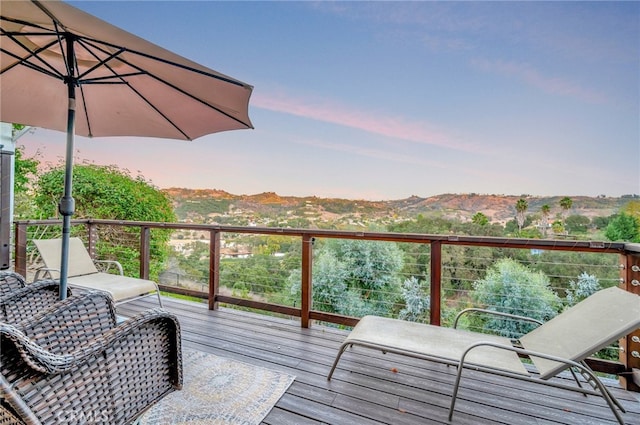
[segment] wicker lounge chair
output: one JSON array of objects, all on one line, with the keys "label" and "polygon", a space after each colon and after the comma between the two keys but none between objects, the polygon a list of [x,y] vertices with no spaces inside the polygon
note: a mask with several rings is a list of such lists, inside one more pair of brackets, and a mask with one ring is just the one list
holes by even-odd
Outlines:
[{"label": "wicker lounge chair", "polygon": [[[463,370],[466,368],[601,396],[605,399],[620,424],[625,423],[616,407],[624,412],[623,408],[584,362],[587,357],[640,327],[640,296],[615,287],[599,291],[566,311],[521,337],[517,343],[507,338],[468,331],[373,316],[363,317],[342,344],[328,376],[330,380],[343,353],[351,346],[361,346],[397,354],[435,361],[457,366],[457,374],[449,414],[451,421]],[[575,371],[579,372],[596,390],[578,385],[572,386],[549,380],[566,369],[572,370],[574,378],[578,381]],[[528,356],[538,373],[530,373],[520,359],[519,355]],[[527,319],[518,316],[506,315],[520,320]],[[497,312],[483,311],[490,314]]]},{"label": "wicker lounge chair", "polygon": [[2,349],[0,356],[0,423],[37,424],[84,423],[129,424],[167,394],[182,387],[182,373],[180,327],[174,315],[160,309],[149,310],[116,325],[115,306],[107,293],[96,291],[89,291],[58,302],[52,307],[33,315],[25,314],[26,319],[16,323],[0,322],[0,334]]},{"label": "wicker lounge chair", "polygon": [[[122,267],[117,261],[95,260],[91,258],[82,241],[78,238],[70,238],[69,247],[68,280],[69,286],[74,287],[104,291],[109,292],[117,304],[135,299],[142,296],[157,295],[158,303],[162,308],[162,302],[158,286],[154,281],[124,276]],[[36,274],[36,280],[45,276],[55,279],[59,277],[61,254],[61,239],[42,239],[33,241],[39,252],[44,265]],[[102,272],[96,267],[96,263],[107,268],[112,265],[118,268],[119,274],[113,274]]]}]

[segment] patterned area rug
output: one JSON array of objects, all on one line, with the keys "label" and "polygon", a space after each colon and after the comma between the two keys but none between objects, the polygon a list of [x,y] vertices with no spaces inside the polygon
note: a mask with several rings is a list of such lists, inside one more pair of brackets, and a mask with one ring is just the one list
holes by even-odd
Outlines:
[{"label": "patterned area rug", "polygon": [[193,350],[183,350],[184,380],[183,390],[172,392],[146,413],[139,422],[142,425],[178,425],[182,424],[195,425],[258,425],[273,407],[291,384],[296,377],[287,374]]}]

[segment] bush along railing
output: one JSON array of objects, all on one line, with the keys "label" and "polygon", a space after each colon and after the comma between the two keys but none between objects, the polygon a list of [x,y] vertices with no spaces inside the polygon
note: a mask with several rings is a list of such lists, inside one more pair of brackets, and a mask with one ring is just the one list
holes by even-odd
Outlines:
[{"label": "bush along railing", "polygon": [[[131,222],[89,219],[72,221],[74,234],[84,240],[92,256],[102,259],[116,259],[123,263],[127,274],[158,281],[163,291],[206,299],[210,309],[218,309],[219,303],[300,318],[301,327],[309,327],[315,320],[334,326],[353,326],[363,315],[372,314],[449,326],[457,312],[468,307],[483,307],[546,320],[599,289],[615,285],[640,294],[640,245],[611,242],[507,238],[304,229],[243,227],[177,223]],[[604,359],[590,359],[589,364],[597,371],[620,375],[625,388],[639,390],[631,372],[640,367],[640,330],[636,330],[608,352],[598,354]],[[15,236],[15,271],[30,277],[37,264],[37,255],[32,246],[31,239],[60,236],[60,221],[16,221]],[[527,330],[527,325],[514,326],[504,322],[471,317],[463,326],[513,337]]]}]

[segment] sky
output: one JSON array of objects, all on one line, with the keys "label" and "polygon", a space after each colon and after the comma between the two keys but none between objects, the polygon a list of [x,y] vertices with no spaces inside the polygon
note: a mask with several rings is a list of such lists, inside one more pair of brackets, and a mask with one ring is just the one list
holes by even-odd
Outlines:
[{"label": "sky", "polygon": [[[311,196],[374,200],[394,200],[413,196],[427,197],[445,193],[466,193],[545,196],[581,196],[640,194],[640,2],[407,2],[71,1],[74,6],[189,59],[253,85],[249,113],[255,129],[216,133],[189,142],[144,138],[76,138],[76,161],[116,166],[142,176],[160,188],[176,187],[225,190],[236,195],[275,192],[284,196]],[[36,154],[45,163],[58,163],[64,155],[65,134],[38,128],[19,139],[28,157]]]}]

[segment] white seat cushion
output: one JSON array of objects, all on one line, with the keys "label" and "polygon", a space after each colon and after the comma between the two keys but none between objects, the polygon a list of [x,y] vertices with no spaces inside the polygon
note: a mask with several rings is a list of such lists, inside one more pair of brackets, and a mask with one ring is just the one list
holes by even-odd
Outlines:
[{"label": "white seat cushion", "polygon": [[68,280],[69,285],[98,290],[105,291],[111,294],[115,302],[137,297],[157,291],[156,284],[152,281],[124,276],[104,273],[95,273],[87,275],[70,277]]}]

